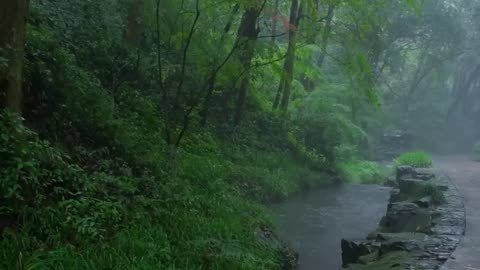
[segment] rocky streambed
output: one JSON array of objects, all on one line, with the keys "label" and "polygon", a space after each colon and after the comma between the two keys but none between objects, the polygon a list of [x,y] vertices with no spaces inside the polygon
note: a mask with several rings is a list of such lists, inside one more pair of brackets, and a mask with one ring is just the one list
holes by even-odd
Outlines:
[{"label": "rocky streambed", "polygon": [[407,166],[402,166],[397,169],[395,178],[389,181],[393,188],[390,195],[389,204],[385,215],[382,219],[378,228],[367,236],[366,240],[348,239],[343,239],[341,244],[343,267],[347,269],[372,270],[394,269],[401,270],[408,270],[412,269],[425,270],[437,269],[449,259],[456,248],[465,232],[465,209],[462,198],[450,179],[446,175],[432,169],[417,169]]}]

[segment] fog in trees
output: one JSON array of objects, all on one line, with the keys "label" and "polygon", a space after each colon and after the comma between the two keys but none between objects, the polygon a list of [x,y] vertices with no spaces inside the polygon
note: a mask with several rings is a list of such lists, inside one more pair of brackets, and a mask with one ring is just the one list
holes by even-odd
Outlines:
[{"label": "fog in trees", "polygon": [[[307,231],[306,238],[292,240],[313,248],[322,241],[321,260],[335,268],[341,259],[340,239],[345,231],[361,238],[385,213],[390,189],[400,189],[395,173],[407,171],[427,182],[406,204],[416,208],[427,196],[429,212],[443,198],[427,168],[455,164],[461,156],[467,169],[475,167],[473,161],[480,158],[480,0],[113,0],[91,1],[67,0],[4,0],[0,2],[0,269],[294,269],[298,263],[297,252],[302,249],[284,242],[298,230]],[[302,219],[316,225],[315,229],[297,227]],[[282,221],[294,231],[282,236]],[[281,206],[290,211],[278,215]]]}]

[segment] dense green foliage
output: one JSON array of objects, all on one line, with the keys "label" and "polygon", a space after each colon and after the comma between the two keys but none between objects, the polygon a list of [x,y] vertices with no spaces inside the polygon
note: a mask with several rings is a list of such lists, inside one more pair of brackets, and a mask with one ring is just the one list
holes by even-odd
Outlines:
[{"label": "dense green foliage", "polygon": [[422,151],[416,151],[414,152],[407,152],[394,159],[394,164],[396,168],[396,166],[407,165],[412,166],[418,168],[428,168],[433,166],[433,162],[431,156],[428,154]]},{"label": "dense green foliage", "polygon": [[[7,207],[2,207],[2,217],[10,217],[23,225],[18,231],[6,230],[1,246],[2,269],[35,267],[39,269],[99,269],[111,267],[138,269],[167,268],[194,269],[200,265],[223,269],[227,267],[254,269],[259,265],[267,270],[279,262],[277,256],[269,247],[269,243],[260,240],[251,233],[257,226],[270,224],[265,211],[251,203],[240,199],[223,181],[223,175],[230,165],[219,160],[215,161],[215,168],[201,162],[194,165],[196,170],[206,175],[193,174],[191,170],[188,175],[201,182],[160,182],[152,175],[132,176],[128,165],[118,166],[118,160],[100,160],[103,167],[91,174],[75,165],[71,165],[72,159],[39,138],[36,134],[21,126],[18,119],[8,114],[1,117],[2,145],[9,146],[0,149],[2,160],[2,200]],[[187,170],[199,158],[192,155],[183,169]],[[205,256],[212,256],[211,262],[205,260]],[[68,241],[71,245],[63,246],[63,241]],[[205,189],[193,188],[201,184]]]},{"label": "dense green foliage", "polygon": [[[444,101],[435,100],[447,95],[449,84],[439,80],[425,87],[451,70],[445,66],[455,54],[452,44],[463,32],[451,35],[436,27],[439,22],[446,29],[463,29],[462,23],[454,17],[460,12],[443,1],[368,0],[288,1],[111,0],[105,1],[37,0],[31,2],[27,31],[23,73],[22,118],[2,108],[0,118],[0,269],[279,269],[286,264],[286,249],[273,232],[272,217],[262,203],[284,199],[303,190],[339,180],[357,183],[380,184],[384,181],[383,169],[373,161],[375,143],[385,130],[411,128],[427,137],[425,117],[445,118]],[[394,163],[426,167],[432,166],[431,158],[421,151],[398,157]],[[419,120],[414,117],[432,100],[438,101]],[[0,72],[9,65],[0,44]],[[416,74],[424,68],[428,71],[421,79]],[[0,83],[0,99],[5,94]]]},{"label": "dense green foliage", "polygon": [[384,172],[380,166],[374,162],[364,161],[359,162],[351,161],[349,162],[342,162],[337,165],[337,168],[342,178],[348,181],[353,183],[372,184],[382,184],[386,177]]}]

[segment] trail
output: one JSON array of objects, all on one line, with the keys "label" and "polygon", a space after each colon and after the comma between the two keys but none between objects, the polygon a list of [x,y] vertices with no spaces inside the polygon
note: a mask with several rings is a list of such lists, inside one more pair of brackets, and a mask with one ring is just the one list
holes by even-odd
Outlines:
[{"label": "trail", "polygon": [[449,156],[436,159],[436,166],[440,169],[447,173],[458,188],[465,200],[466,214],[466,235],[454,253],[453,258],[446,263],[441,270],[480,270],[480,163],[473,161],[466,156]]}]

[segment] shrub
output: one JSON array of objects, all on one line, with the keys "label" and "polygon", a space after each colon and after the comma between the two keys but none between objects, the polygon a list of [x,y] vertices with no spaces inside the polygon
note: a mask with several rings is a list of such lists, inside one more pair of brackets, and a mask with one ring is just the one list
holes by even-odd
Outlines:
[{"label": "shrub", "polygon": [[[133,269],[274,269],[277,264],[276,246],[271,246],[251,232],[264,223],[271,227],[271,222],[265,210],[256,204],[237,196],[223,179],[230,170],[230,164],[216,162],[214,153],[205,159],[193,154],[185,154],[179,161],[179,178],[163,179],[152,177],[115,176],[107,173],[112,162],[103,159],[106,169],[97,169],[105,172],[90,173],[76,165],[63,151],[52,146],[22,124],[20,118],[11,114],[0,114],[0,198],[0,221],[14,220],[19,230],[4,230],[0,244],[0,269],[104,269],[108,268]],[[286,192],[288,182],[281,182],[275,187],[279,193]],[[265,185],[273,184],[283,173],[279,170]],[[203,151],[215,152],[215,146]],[[265,192],[272,192],[273,187],[267,187]],[[269,171],[262,171],[265,177],[269,175]],[[265,165],[274,162],[267,159]]]},{"label": "shrub", "polygon": [[407,165],[412,166],[418,168],[428,168],[433,166],[433,162],[431,156],[424,152],[420,151],[415,151],[417,152],[408,152],[401,155],[398,158],[394,159],[394,167],[397,167],[403,165]]},{"label": "shrub", "polygon": [[381,167],[377,163],[368,161],[349,161],[337,164],[337,169],[341,176],[344,180],[352,183],[373,184],[381,184],[385,180],[385,176],[383,173]]},{"label": "shrub", "polygon": [[422,197],[431,197],[433,205],[434,204],[439,205],[445,202],[445,197],[442,191],[437,188],[436,186],[431,183],[425,183],[427,184],[423,185],[419,192],[419,196]]},{"label": "shrub", "polygon": [[23,231],[34,235],[40,239],[53,239],[62,240],[67,239],[71,241],[102,238],[108,230],[115,228],[123,218],[124,208],[119,201],[103,192],[108,187],[118,191],[121,183],[125,186],[129,182],[117,178],[101,174],[89,175],[78,166],[70,163],[70,158],[60,150],[53,147],[47,142],[39,139],[37,134],[22,125],[20,117],[9,113],[0,113],[0,180],[0,200],[2,204],[0,208],[0,218],[9,217],[15,223],[21,223]]}]

